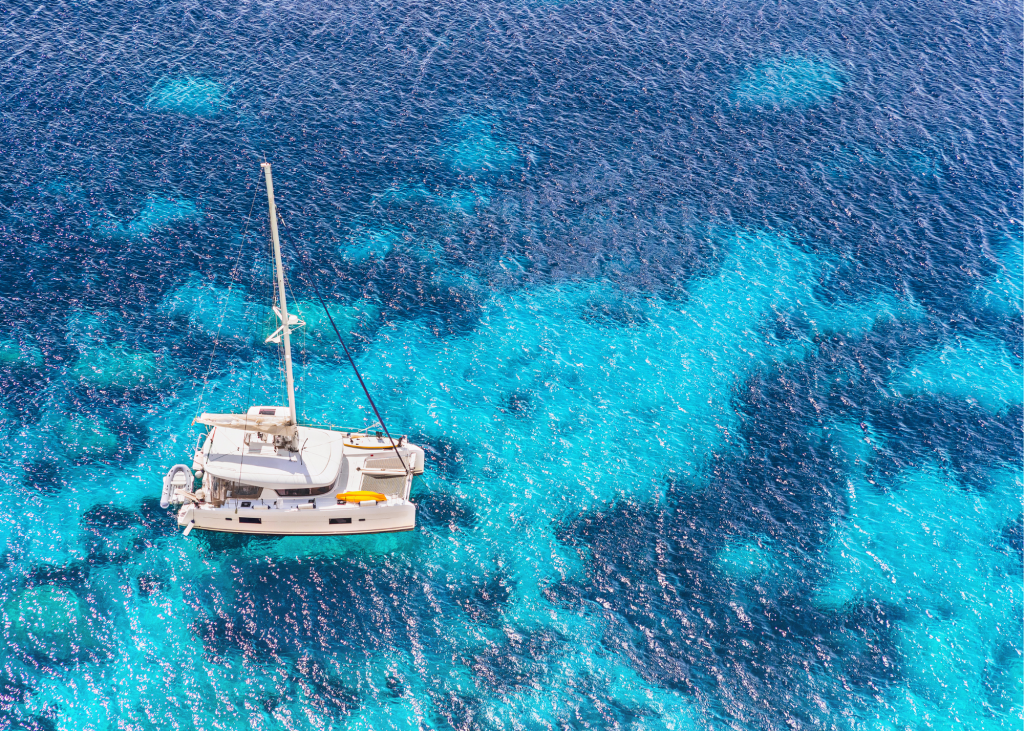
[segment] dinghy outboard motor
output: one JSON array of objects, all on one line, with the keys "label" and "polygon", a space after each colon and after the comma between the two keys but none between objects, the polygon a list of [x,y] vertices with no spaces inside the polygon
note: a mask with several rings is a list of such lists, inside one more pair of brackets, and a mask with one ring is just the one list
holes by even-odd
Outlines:
[{"label": "dinghy outboard motor", "polygon": [[183,502],[184,498],[179,496],[179,492],[191,494],[194,482],[193,472],[185,464],[177,464],[168,472],[163,481],[163,489],[160,504],[161,508],[167,509],[171,502]]}]

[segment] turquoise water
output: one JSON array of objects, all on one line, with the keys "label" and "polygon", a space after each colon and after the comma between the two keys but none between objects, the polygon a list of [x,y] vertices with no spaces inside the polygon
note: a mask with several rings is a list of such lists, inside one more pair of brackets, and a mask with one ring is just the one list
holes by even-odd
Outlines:
[{"label": "turquoise water", "polygon": [[[332,6],[299,2],[286,7],[172,4],[5,8],[0,231],[4,246],[0,349],[0,529],[4,658],[0,668],[0,728],[53,729],[1004,729],[1024,724],[1024,476],[1021,5],[719,6],[555,4]],[[199,436],[195,415],[283,401],[280,354],[263,341],[275,327],[260,160],[272,160],[293,308],[306,324],[293,335],[298,408],[309,423],[367,427],[374,419],[310,284],[314,277],[392,431],[425,446],[428,469],[413,484],[419,524],[413,533],[343,538],[256,538],[182,533],[158,501],[163,473],[188,458]]]},{"label": "turquoise water", "polygon": [[733,86],[732,97],[739,105],[755,106],[798,107],[827,102],[845,87],[845,73],[826,61],[818,61],[796,56],[773,59],[760,63],[742,76]]},{"label": "turquoise water", "polygon": [[185,76],[180,78],[163,77],[156,82],[146,100],[146,108],[162,112],[174,112],[202,117],[211,117],[217,115],[228,103],[224,89],[215,80]]}]

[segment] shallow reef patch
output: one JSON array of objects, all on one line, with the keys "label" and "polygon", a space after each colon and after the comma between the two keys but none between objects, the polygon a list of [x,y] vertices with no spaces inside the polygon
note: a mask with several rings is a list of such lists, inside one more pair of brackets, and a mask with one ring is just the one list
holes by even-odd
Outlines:
[{"label": "shallow reef patch", "polygon": [[742,74],[734,84],[730,92],[730,99],[744,107],[772,107],[785,109],[803,107],[827,102],[844,88],[848,75],[830,62],[792,55],[762,62]]},{"label": "shallow reef patch", "polygon": [[[884,492],[859,476],[851,478],[849,517],[839,525],[825,557],[830,577],[820,588],[814,601],[841,613],[859,602],[879,602],[902,609],[903,617],[897,621],[897,636],[902,666],[909,682],[907,687],[892,688],[884,706],[891,723],[965,724],[972,728],[999,728],[1004,720],[1020,714],[1021,616],[1024,589],[1019,580],[1019,561],[1000,545],[1005,528],[1020,515],[1022,482],[1017,469],[994,472],[991,486],[985,493],[963,487],[933,464],[901,475],[894,487]],[[1018,638],[1007,654],[1004,647],[1010,636]],[[994,668],[1009,661],[1009,667],[993,676]]]},{"label": "shallow reef patch", "polygon": [[167,294],[156,307],[166,317],[185,321],[204,336],[223,339],[238,346],[251,344],[258,333],[262,331],[270,311],[267,306],[249,301],[245,290],[240,287],[222,287],[198,274],[192,274],[182,285]]},{"label": "shallow reef patch", "polygon": [[980,286],[974,295],[974,303],[986,307],[1002,315],[1019,317],[1024,309],[1024,240],[1018,238],[1007,237],[994,253],[996,271]]},{"label": "shallow reef patch", "polygon": [[404,240],[402,233],[397,230],[389,228],[359,227],[349,236],[346,244],[337,250],[344,261],[358,263],[372,258],[383,259],[389,255],[391,251],[402,244]]},{"label": "shallow reef patch", "polygon": [[908,395],[944,395],[963,400],[976,402],[990,411],[1004,410],[1024,402],[1024,374],[1020,361],[999,342],[989,339],[960,337],[942,345],[937,349],[921,353],[910,364],[893,375],[891,384],[898,392]]},{"label": "shallow reef patch", "polygon": [[40,368],[43,364],[43,353],[37,345],[28,340],[19,340],[8,338],[0,339],[0,367],[33,368]]},{"label": "shallow reef patch", "polygon": [[14,639],[23,648],[48,659],[60,662],[72,660],[80,654],[84,646],[91,643],[91,629],[87,620],[86,610],[78,596],[72,589],[46,585],[21,589],[4,604],[4,611]]},{"label": "shallow reef patch", "polygon": [[227,98],[224,88],[217,81],[191,76],[183,77],[163,77],[156,82],[146,100],[146,107],[158,111],[179,113],[200,117],[214,117],[227,105]]},{"label": "shallow reef patch", "polygon": [[150,195],[146,200],[140,212],[126,224],[121,223],[107,224],[114,236],[129,239],[145,239],[150,237],[154,232],[181,222],[199,220],[203,214],[196,204],[191,201],[155,195]]},{"label": "shallow reef patch", "polygon": [[101,346],[83,351],[71,369],[71,375],[86,386],[100,389],[111,388],[127,389],[151,383],[157,374],[157,358],[151,351],[141,348],[132,348],[122,343],[117,343],[110,346]]},{"label": "shallow reef patch", "polygon": [[120,446],[120,440],[118,436],[103,419],[77,414],[58,417],[55,423],[55,433],[59,436],[61,445],[65,453],[72,459],[102,458],[114,454]]},{"label": "shallow reef patch", "polygon": [[[465,115],[451,125],[448,134],[451,141],[439,151],[440,159],[454,172],[472,174],[495,173],[505,172],[520,164],[521,158],[518,148],[506,139],[501,124],[497,118],[487,115]],[[468,211],[468,207],[476,204],[475,196],[466,196],[458,195],[452,199],[456,206]]]}]

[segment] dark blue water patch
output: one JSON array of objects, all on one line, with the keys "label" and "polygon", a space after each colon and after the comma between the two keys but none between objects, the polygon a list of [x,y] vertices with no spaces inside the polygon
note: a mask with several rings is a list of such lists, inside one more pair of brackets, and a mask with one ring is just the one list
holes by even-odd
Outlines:
[{"label": "dark blue water patch", "polygon": [[336,562],[251,561],[241,558],[230,560],[232,577],[229,584],[203,587],[205,612],[190,623],[190,630],[202,641],[208,660],[221,661],[230,656],[265,662],[283,656],[297,659],[305,654],[330,648],[330,654],[407,648],[409,639],[404,612],[411,605],[425,610],[421,599],[422,585],[408,566],[361,560]]},{"label": "dark blue water patch", "polygon": [[[604,39],[658,81],[645,91],[631,80],[618,88],[617,76],[596,72],[606,65],[593,62],[600,58],[599,43],[580,46],[570,42],[553,44],[545,32],[528,20],[521,9],[505,8],[510,21],[514,18],[530,29],[526,37],[533,48],[506,60],[510,65],[508,78],[516,78],[515,68],[524,74],[519,78],[535,80],[511,98],[544,99],[546,103],[526,116],[518,110],[507,116],[503,127],[511,133],[517,126],[523,130],[518,136],[524,139],[536,138],[544,161],[562,177],[571,179],[576,161],[597,162],[598,156],[596,126],[589,123],[600,118],[604,128],[621,126],[627,131],[626,140],[634,142],[631,151],[647,163],[624,176],[626,184],[639,189],[653,178],[668,196],[678,195],[682,189],[713,190],[715,195],[728,199],[730,209],[748,208],[752,218],[760,214],[751,204],[743,205],[749,190],[726,190],[708,185],[721,168],[736,170],[741,164],[751,180],[773,180],[770,192],[784,199],[787,185],[802,192],[800,203],[815,203],[801,178],[799,165],[781,169],[772,162],[777,159],[803,155],[806,147],[800,134],[794,134],[790,143],[787,134],[775,134],[774,126],[787,130],[794,120],[756,114],[745,117],[731,112],[724,117],[725,125],[680,124],[680,118],[692,118],[695,112],[713,114],[718,111],[707,99],[709,89],[727,89],[732,80],[748,63],[749,55],[738,63],[722,48],[711,51],[702,45],[703,62],[695,61],[693,44],[686,44],[690,55],[666,56],[663,48],[643,44],[625,50],[613,42],[614,33]],[[361,151],[355,158],[347,152],[340,159],[329,152],[338,145],[330,145],[327,134],[337,136],[339,129],[349,133],[352,125],[327,112],[320,93],[310,80],[301,87],[305,93],[291,99],[299,105],[283,115],[261,114],[260,124],[270,124],[269,137],[285,149],[280,151],[287,160],[290,156],[304,172],[336,175],[345,168],[346,178],[358,183],[361,179],[380,178],[380,166],[406,165],[408,174],[423,168],[431,146],[418,129],[426,128],[428,137],[438,137],[442,131],[450,127],[451,120],[437,119],[432,100],[415,93],[385,93],[371,109],[354,115],[360,123],[354,126],[374,135],[383,128],[380,114],[392,109],[403,122],[389,130],[388,138],[414,141],[407,148],[412,154],[395,149],[397,155],[365,153],[365,137],[357,131],[352,148]],[[472,60],[485,51],[487,45],[473,46],[475,50],[466,57],[467,48],[460,45],[460,53],[454,53],[452,48],[440,49],[431,57],[439,66],[430,65],[425,76],[404,80],[419,89],[436,74],[447,75],[453,70],[446,63],[464,68],[469,78],[468,93],[489,96],[493,92],[494,75],[480,76],[480,69],[473,66]],[[829,129],[831,119],[855,118],[877,111],[882,104],[855,84],[849,98],[839,100],[839,109],[823,114],[813,113],[798,116],[798,121],[817,134],[808,135],[813,140],[822,127]],[[215,125],[184,120],[177,114],[160,119],[168,132],[167,139],[180,139],[187,130],[182,124],[202,129],[203,143],[215,143],[219,138],[235,136],[238,131],[230,124]],[[570,87],[560,89],[562,78],[552,70],[538,74],[535,59],[538,51],[545,52],[555,51],[560,58],[567,53],[582,69]],[[938,90],[936,99],[921,98],[914,112],[922,112],[921,119],[931,126],[936,118],[923,113],[930,105],[940,107],[954,102],[946,88]],[[223,68],[225,51],[213,44],[204,45],[200,39],[196,59],[206,58],[211,68]],[[272,80],[256,77],[247,79],[244,94],[233,97],[240,108],[251,107],[250,99]],[[585,21],[585,14],[571,8],[557,19],[557,24],[571,34]],[[684,160],[693,159],[693,165],[679,166],[679,142],[669,142],[668,137],[683,139],[707,158],[701,162],[699,155],[692,152]],[[402,72],[387,85],[373,84],[379,72],[361,65],[359,73],[368,74],[368,87],[400,89],[403,77]],[[159,137],[152,137],[153,150],[140,150],[139,157],[166,158],[165,150],[174,149]],[[757,167],[757,156],[750,156],[741,144],[750,140],[761,140],[766,137],[769,146],[763,147],[761,168]],[[304,50],[314,58],[329,59],[336,53],[326,40]],[[687,79],[690,92],[670,97],[652,93],[652,89],[672,89],[679,79]],[[630,117],[630,109],[637,111],[636,99],[642,99],[646,122],[638,127]],[[895,92],[895,78],[886,71],[873,77],[875,82]],[[177,174],[181,166],[194,165],[188,155],[179,153],[174,156],[173,175]],[[348,36],[349,43],[366,44],[368,52],[375,45],[372,36]],[[993,17],[985,21],[998,29],[990,36],[997,45],[1001,34],[1015,32],[1001,27]],[[136,86],[135,99],[144,99],[149,92],[141,79],[128,82]],[[269,37],[288,46],[294,44],[294,37],[278,35],[281,31],[275,27]],[[124,137],[124,129],[97,129],[97,137],[103,134],[117,138]],[[902,38],[899,52],[913,56],[914,43]],[[900,142],[903,130],[890,125],[891,142]],[[865,18],[844,18],[840,22],[854,26],[867,22]],[[409,48],[418,48],[426,37],[414,41],[418,31],[412,31]],[[664,18],[671,28],[680,24],[680,18],[670,15]],[[628,10],[624,7],[616,10],[620,22],[628,18]],[[92,105],[81,108],[82,113],[93,114],[101,111]],[[686,27],[699,27],[701,17],[688,19]],[[862,54],[851,47],[851,58],[870,58],[870,54]],[[996,80],[1014,76],[995,72],[988,76]],[[645,12],[668,13],[667,8],[647,8]],[[920,80],[929,87],[933,85],[932,77],[925,76]],[[300,120],[301,134],[288,127]],[[809,226],[815,226],[813,212],[804,222]],[[681,167],[690,174],[671,176]],[[836,130],[833,126],[832,134],[849,133],[847,129]],[[960,27],[957,20],[942,28]],[[303,201],[296,207],[301,210],[309,206]],[[942,68],[948,73],[953,70],[952,64]],[[894,10],[896,16],[909,10]],[[606,157],[609,151],[603,148],[601,157]],[[949,11],[954,18],[961,10]],[[800,205],[802,211],[815,206]],[[125,119],[129,113],[127,109],[120,115]],[[672,176],[681,181],[671,185]],[[974,157],[962,156],[973,164]],[[353,104],[350,108],[359,109],[362,104]],[[410,31],[402,30],[399,35],[406,36]],[[848,38],[862,37],[853,32]],[[732,11],[742,17],[743,10]],[[351,89],[360,89],[362,85],[352,85]],[[385,151],[392,146],[384,142]],[[182,174],[181,181],[191,176]],[[154,48],[164,48],[159,42]],[[353,69],[342,73],[357,73]],[[383,141],[375,137],[378,146]],[[550,154],[553,149],[562,154]],[[203,180],[201,174],[193,180]],[[918,13],[911,14],[919,21]],[[632,124],[624,126],[628,118]]]},{"label": "dark blue water patch", "polygon": [[812,325],[806,318],[796,314],[789,314],[779,313],[775,318],[771,332],[774,339],[780,343],[792,342],[797,340],[814,338]]},{"label": "dark blue water patch", "polygon": [[[86,235],[76,238],[60,238],[42,222],[33,222],[33,231],[43,230],[57,241],[44,248],[27,246],[27,256],[14,255],[5,261],[5,268],[11,274],[3,279],[9,284],[15,281],[14,271],[18,270],[33,287],[64,301],[86,303],[97,309],[125,310],[138,318],[140,308],[157,303],[165,293],[190,272],[201,268],[202,257],[193,251],[197,239],[202,240],[201,229],[195,224],[175,224],[177,231],[161,232],[144,242],[116,241],[105,245]],[[132,286],[112,285],[111,280],[126,274],[133,280]],[[8,296],[17,296],[17,289],[11,289],[2,293]],[[127,292],[131,292],[131,300],[124,296]]]},{"label": "dark blue water patch", "polygon": [[457,282],[435,277],[431,269],[421,262],[396,257],[383,261],[380,269],[369,276],[382,303],[398,317],[424,320],[436,335],[453,336],[472,332],[480,315],[481,295]]},{"label": "dark blue water patch", "polygon": [[900,470],[932,461],[949,467],[962,483],[983,491],[987,489],[991,470],[1001,464],[1015,464],[1020,458],[1024,445],[1021,433],[1024,428],[1024,412],[1019,405],[1002,414],[994,415],[973,405],[947,398],[911,399],[872,413],[872,423],[892,436],[890,447],[877,451],[877,458],[873,464],[873,473],[882,484],[893,478]]},{"label": "dark blue water patch", "polygon": [[434,705],[430,715],[432,728],[445,729],[449,728],[458,731],[469,731],[480,727],[481,723],[478,719],[480,712],[481,703],[479,698],[450,691],[446,692],[434,692],[430,695]]},{"label": "dark blue water patch", "polygon": [[136,512],[106,504],[97,504],[84,513],[80,521],[83,527],[95,533],[105,533],[111,531],[124,530],[138,524],[139,518]]},{"label": "dark blue water patch", "polygon": [[465,462],[464,447],[448,436],[431,439],[424,436],[414,435],[409,439],[424,448],[424,458],[431,472],[451,479],[459,476]]},{"label": "dark blue water patch", "polygon": [[485,651],[465,660],[476,676],[500,693],[508,694],[541,687],[548,667],[555,654],[563,650],[565,639],[552,632],[538,631],[514,635],[503,642],[490,645]]},{"label": "dark blue water patch", "polygon": [[766,405],[783,396],[783,390],[795,391],[804,404],[813,404],[819,424],[840,421],[870,424],[889,438],[872,446],[872,474],[883,482],[894,478],[901,470],[931,461],[950,467],[965,484],[984,489],[988,473],[1001,463],[1012,464],[1018,462],[1024,452],[1021,407],[1016,405],[995,414],[978,404],[939,395],[893,400],[875,385],[885,382],[893,372],[905,366],[923,349],[940,345],[943,334],[934,328],[895,328],[886,326],[873,330],[854,343],[839,337],[822,342],[820,355],[786,371],[784,384],[780,383],[751,403]]},{"label": "dark blue water patch", "polygon": [[[373,298],[381,303],[385,321],[416,319],[425,322],[434,334],[450,336],[470,333],[475,326],[480,315],[481,293],[471,289],[460,282],[445,277],[439,265],[422,261],[403,253],[395,253],[379,258],[374,257],[357,262],[347,262],[334,253],[318,271],[297,271],[296,283],[306,288],[297,290],[299,296],[317,302],[309,277],[316,277],[315,286],[322,291],[327,288],[333,289],[337,298],[350,301],[362,298]],[[297,254],[304,257],[309,255],[304,251]]]},{"label": "dark blue water patch", "polygon": [[41,715],[30,715],[19,721],[11,728],[18,729],[24,729],[24,731],[56,731],[59,727],[57,718],[53,718]]},{"label": "dark blue water patch", "polygon": [[450,592],[453,599],[474,622],[496,623],[499,619],[502,610],[511,597],[515,589],[515,583],[499,571],[482,577],[475,577]]},{"label": "dark blue water patch", "polygon": [[43,495],[55,495],[65,486],[65,482],[61,475],[60,467],[56,461],[46,460],[30,460],[21,465],[24,472],[23,484]]},{"label": "dark blue water patch", "polygon": [[804,407],[814,399],[817,373],[798,367],[770,374],[760,374],[751,379],[739,395],[738,412],[741,418],[743,439],[748,456],[744,461],[720,460],[713,470],[714,478],[729,486],[727,500],[733,513],[728,520],[743,531],[759,530],[802,553],[815,550],[826,537],[832,518],[844,508],[843,475],[838,472],[828,441],[808,429],[808,421],[818,421]]},{"label": "dark blue water patch", "polygon": [[[811,410],[804,427],[845,422],[868,424],[889,438],[873,443],[871,473],[882,480],[895,476],[900,470],[932,461],[948,466],[966,483],[983,489],[987,473],[999,464],[1018,462],[1024,448],[1021,436],[1021,408],[1014,405],[996,413],[976,403],[939,395],[894,399],[877,386],[888,381],[894,373],[906,368],[920,352],[941,346],[950,336],[948,327],[920,322],[912,325],[881,324],[855,340],[837,336],[818,340],[818,355],[774,373],[759,374],[743,387],[741,414],[755,422],[776,418],[782,404],[796,415]],[[761,426],[760,433],[770,434],[770,427]]]},{"label": "dark blue water patch", "polygon": [[134,511],[101,503],[89,509],[80,519],[80,523],[84,530],[83,543],[88,556],[87,561],[91,567],[110,565],[125,564],[136,559],[140,550],[145,550],[148,542],[140,536],[135,537],[130,544],[123,539],[123,533],[137,527],[139,523],[139,515]]},{"label": "dark blue water patch", "polygon": [[143,501],[139,507],[136,514],[138,522],[146,530],[147,547],[156,539],[176,534],[178,530],[175,518],[176,512],[174,508],[161,508],[157,497],[153,497]]},{"label": "dark blue water patch", "polygon": [[304,655],[295,662],[289,681],[302,690],[304,703],[318,712],[332,718],[349,713],[359,705],[359,693],[341,677],[327,668],[322,662],[308,655]]},{"label": "dark blue water patch", "polygon": [[81,544],[86,552],[85,562],[92,568],[105,568],[123,566],[137,559],[138,555],[132,543],[125,544],[116,535],[98,535],[94,533],[87,533]]},{"label": "dark blue water patch", "polygon": [[85,562],[75,562],[62,566],[38,566],[25,574],[24,583],[27,587],[50,585],[82,590],[86,585],[90,568]]},{"label": "dark blue water patch", "polygon": [[417,505],[418,522],[428,529],[445,528],[449,530],[468,530],[473,528],[476,522],[476,517],[471,505],[464,500],[440,488],[432,487],[425,493],[417,484],[413,491]]},{"label": "dark blue water patch", "polygon": [[42,415],[42,403],[45,399],[45,389],[50,380],[57,375],[52,368],[49,373],[38,373],[26,378],[15,378],[5,381],[3,393],[3,407],[8,410],[16,422],[27,425],[34,424]]},{"label": "dark blue water patch", "polygon": [[525,389],[516,389],[502,397],[499,408],[502,412],[513,414],[521,418],[528,418],[536,411],[536,403],[532,391]]},{"label": "dark blue water patch", "polygon": [[900,608],[875,601],[854,605],[824,625],[828,631],[852,634],[858,641],[858,647],[852,649],[844,664],[844,669],[857,688],[865,689],[874,694],[881,692],[888,686],[906,679],[901,667],[898,651],[897,623],[907,616]]},{"label": "dark blue water patch", "polygon": [[[625,505],[581,517],[565,526],[561,538],[570,545],[585,546],[591,557],[586,582],[556,585],[549,593],[553,600],[596,612],[608,626],[603,638],[608,650],[628,660],[645,680],[692,695],[700,704],[710,704],[715,715],[758,728],[776,728],[788,718],[806,724],[814,715],[814,707],[803,703],[810,694],[835,693],[807,678],[773,671],[800,657],[854,688],[880,691],[901,678],[893,633],[893,609],[879,606],[856,608],[840,617],[816,610],[800,588],[806,580],[799,566],[787,567],[790,576],[781,578],[781,586],[771,587],[771,579],[744,589],[725,579],[713,567],[713,558],[724,537],[736,531],[733,516],[722,516],[721,502],[733,499],[714,490],[708,495],[673,501],[673,509],[650,505]],[[860,701],[844,693],[832,697],[846,708]],[[730,699],[723,706],[715,699]]]},{"label": "dark blue water patch", "polygon": [[12,713],[12,707],[16,704],[22,703],[30,695],[32,687],[29,673],[23,668],[7,660],[0,668],[0,714],[0,718],[4,718],[6,714]]},{"label": "dark blue water patch", "polygon": [[1022,653],[1019,646],[1011,641],[1001,642],[993,655],[993,661],[991,671],[986,673],[985,684],[985,702],[998,712],[1008,715],[1012,713],[1011,704],[1006,701],[1005,693],[1001,692],[1005,677],[1011,676],[1015,672],[1014,669],[1020,661]]},{"label": "dark blue water patch", "polygon": [[158,575],[146,573],[139,576],[137,580],[137,586],[140,597],[148,597],[164,591],[168,588],[169,584],[168,580]]}]

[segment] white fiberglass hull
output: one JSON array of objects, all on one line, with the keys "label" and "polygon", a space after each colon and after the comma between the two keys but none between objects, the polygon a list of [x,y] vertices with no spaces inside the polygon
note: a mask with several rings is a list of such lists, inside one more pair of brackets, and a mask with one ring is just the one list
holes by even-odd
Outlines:
[{"label": "white fiberglass hull", "polygon": [[271,535],[348,535],[412,530],[415,526],[416,506],[407,500],[394,500],[373,504],[326,504],[320,499],[321,504],[301,503],[278,507],[237,507],[230,503],[217,507],[207,504],[186,504],[179,510],[177,521],[180,526],[209,531]]}]

